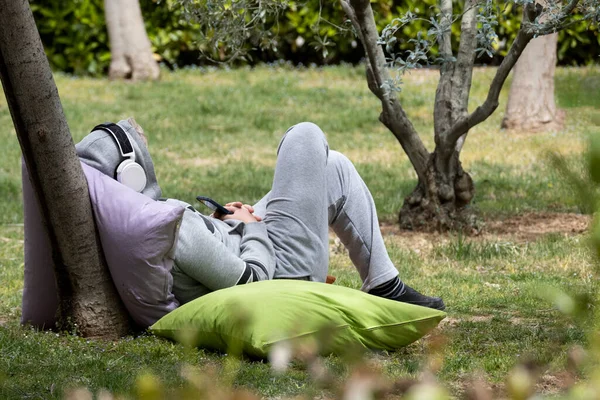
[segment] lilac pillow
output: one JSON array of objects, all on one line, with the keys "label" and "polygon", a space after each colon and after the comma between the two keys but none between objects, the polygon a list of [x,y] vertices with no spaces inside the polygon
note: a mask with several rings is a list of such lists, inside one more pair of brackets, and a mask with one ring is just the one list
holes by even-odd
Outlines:
[{"label": "lilac pillow", "polygon": [[30,324],[35,327],[42,329],[50,329],[54,327],[58,303],[57,290],[52,261],[52,250],[46,229],[43,224],[40,209],[31,184],[29,178],[28,172],[24,162],[22,162],[22,183],[24,215],[24,285],[22,303],[22,313],[21,322]]},{"label": "lilac pillow", "polygon": [[[170,273],[173,263],[171,255],[179,222],[184,212],[184,208],[156,201],[132,190],[94,169],[82,163],[82,167],[88,181],[89,191],[103,249],[113,281],[127,309],[136,323],[143,327],[151,325],[163,316],[177,307],[178,303],[172,293],[172,278]],[[28,323],[41,329],[54,327],[58,303],[57,291],[52,263],[52,250],[25,164],[22,163],[22,173],[25,235],[24,252],[24,284],[22,306],[22,323]]]},{"label": "lilac pillow", "polygon": [[125,186],[87,165],[81,163],[88,182],[90,196],[104,254],[113,280],[121,298],[134,321],[142,327],[148,327],[179,305],[172,292],[172,278],[170,271],[173,266],[173,256],[178,227],[185,208],[154,200]]}]

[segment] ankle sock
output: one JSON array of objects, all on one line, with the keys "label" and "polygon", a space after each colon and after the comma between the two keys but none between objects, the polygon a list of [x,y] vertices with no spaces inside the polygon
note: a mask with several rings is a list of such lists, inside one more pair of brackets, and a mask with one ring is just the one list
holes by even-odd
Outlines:
[{"label": "ankle sock", "polygon": [[382,284],[369,291],[370,294],[396,301],[408,303],[440,310],[445,310],[445,305],[442,299],[438,297],[432,297],[424,295],[413,289],[409,286],[405,284],[397,277],[396,277]]},{"label": "ankle sock", "polygon": [[399,298],[405,291],[405,284],[396,275],[396,277],[370,290],[369,293],[379,297],[395,300]]}]

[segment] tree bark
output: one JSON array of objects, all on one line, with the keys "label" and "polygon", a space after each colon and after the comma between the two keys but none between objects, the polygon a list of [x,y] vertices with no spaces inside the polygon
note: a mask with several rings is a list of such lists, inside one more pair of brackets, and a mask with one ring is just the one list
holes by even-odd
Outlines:
[{"label": "tree bark", "polygon": [[111,62],[109,70],[109,77],[113,79],[158,80],[160,73],[158,65],[153,56],[151,45],[146,32],[138,0],[104,0],[105,14],[111,50]]},{"label": "tree bark", "polygon": [[560,128],[564,120],[564,112],[557,108],[554,97],[554,76],[557,57],[556,53],[558,33],[555,33],[535,38],[529,42],[515,67],[505,115],[502,124],[502,128],[532,132]]},{"label": "tree bark", "polygon": [[475,188],[472,178],[462,167],[458,151],[454,151],[451,157],[447,160],[447,152],[436,149],[430,157],[425,174],[425,180],[419,180],[417,186],[405,200],[399,214],[399,223],[402,228],[412,230],[434,230],[438,231],[459,230],[468,233],[478,233],[481,227],[473,211],[467,207],[471,202],[475,194]]},{"label": "tree bark", "polygon": [[126,333],[129,327],[127,314],[121,302],[104,261],[100,243],[95,227],[87,185],[68,127],[49,65],[27,0],[0,0],[0,76],[18,138],[53,249],[52,255],[59,294],[59,321],[76,323],[78,332],[87,337],[119,337]]}]

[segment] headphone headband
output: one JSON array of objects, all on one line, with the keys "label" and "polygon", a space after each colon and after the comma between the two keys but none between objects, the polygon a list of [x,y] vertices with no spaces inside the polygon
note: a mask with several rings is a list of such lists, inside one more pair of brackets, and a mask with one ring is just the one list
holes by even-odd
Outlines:
[{"label": "headphone headband", "polygon": [[135,161],[135,153],[133,147],[127,134],[120,126],[114,123],[105,123],[95,126],[91,131],[101,130],[111,134],[114,138],[116,142],[122,157],[131,159],[131,160]]}]

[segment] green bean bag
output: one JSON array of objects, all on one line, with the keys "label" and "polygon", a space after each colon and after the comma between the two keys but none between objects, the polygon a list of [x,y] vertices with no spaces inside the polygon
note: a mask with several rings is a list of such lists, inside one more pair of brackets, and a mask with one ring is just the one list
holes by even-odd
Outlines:
[{"label": "green bean bag", "polygon": [[344,354],[350,349],[369,349],[396,350],[417,340],[436,327],[446,314],[441,311],[380,298],[354,289],[321,283],[292,280],[275,280],[253,283],[216,291],[188,303],[171,312],[150,327],[150,331],[159,336],[186,342],[195,346],[227,352],[242,352],[247,355],[262,358],[267,356],[271,345],[287,340],[293,345],[308,342],[318,345],[318,352],[323,355],[332,354]]}]

